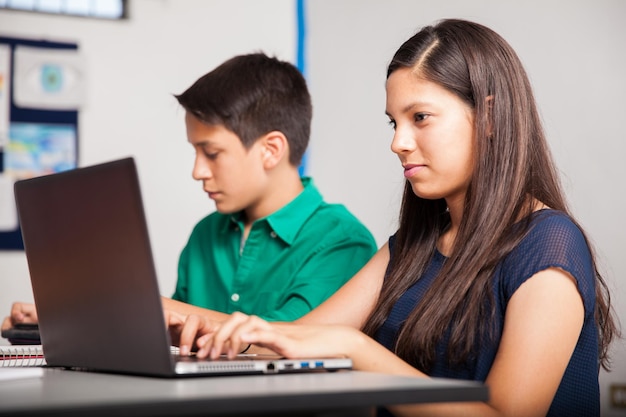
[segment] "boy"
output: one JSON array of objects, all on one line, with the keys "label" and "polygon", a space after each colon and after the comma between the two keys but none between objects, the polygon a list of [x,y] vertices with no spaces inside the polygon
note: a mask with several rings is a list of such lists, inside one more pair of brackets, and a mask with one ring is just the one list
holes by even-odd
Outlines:
[{"label": "boy", "polygon": [[[163,297],[164,309],[183,315],[196,313],[220,321],[235,310],[257,315],[267,320],[293,321],[323,302],[359,270],[377,250],[371,233],[344,206],[326,204],[310,178],[300,178],[298,167],[308,144],[312,114],[312,106],[305,79],[292,64],[258,53],[233,57],[202,77],[176,99],[184,109],[188,140],[196,152],[192,178],[202,182],[204,190],[215,203],[217,211],[207,216],[197,224],[180,256],[176,289],[171,299]],[[2,327],[7,328],[19,321],[36,321],[36,312],[32,305],[16,303]]]},{"label": "boy", "polygon": [[[305,80],[295,66],[261,54],[252,54],[232,58],[198,80],[176,99],[186,111],[187,138],[197,152],[192,176],[203,183],[203,188],[215,202],[217,210],[198,223],[180,257],[178,283],[172,299],[224,313],[247,311],[270,320],[292,321],[305,314],[332,294],[365,264],[376,250],[374,239],[366,228],[342,206],[326,204],[309,178],[300,178],[298,168],[309,141],[312,106]],[[188,314],[189,307],[164,299],[166,308]]]}]

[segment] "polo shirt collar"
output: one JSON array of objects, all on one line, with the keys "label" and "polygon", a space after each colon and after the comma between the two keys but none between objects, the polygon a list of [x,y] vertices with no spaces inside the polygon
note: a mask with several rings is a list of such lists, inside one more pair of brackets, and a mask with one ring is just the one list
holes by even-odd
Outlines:
[{"label": "polo shirt collar", "polygon": [[[301,180],[304,187],[303,191],[294,199],[284,207],[264,218],[256,221],[266,221],[275,233],[286,243],[291,245],[302,227],[309,218],[319,207],[323,202],[323,198],[319,191],[314,184],[312,178],[308,177],[302,177]],[[242,219],[242,212],[231,214],[231,220],[237,223]]]}]

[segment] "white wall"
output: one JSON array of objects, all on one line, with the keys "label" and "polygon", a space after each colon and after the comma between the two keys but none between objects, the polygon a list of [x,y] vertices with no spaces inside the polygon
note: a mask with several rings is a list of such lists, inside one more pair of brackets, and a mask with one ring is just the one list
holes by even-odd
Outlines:
[{"label": "white wall", "polygon": [[[409,0],[345,0],[327,1],[311,0],[308,4],[310,26],[309,47],[309,81],[313,92],[315,108],[311,168],[314,176],[328,198],[343,201],[370,227],[380,241],[392,231],[395,223],[402,181],[401,167],[389,150],[392,135],[384,111],[385,102],[384,83],[386,66],[397,48],[420,27],[446,17],[468,18],[492,27],[513,45],[525,65],[533,84],[550,143],[563,176],[564,184],[573,211],[597,246],[602,269],[613,291],[613,300],[618,315],[626,326],[626,219],[624,215],[626,167],[622,160],[626,154],[626,24],[626,2],[619,0],[518,1],[480,0],[413,1]],[[608,406],[608,388],[611,382],[626,384],[626,349],[623,341],[614,345],[614,372],[600,374],[604,416],[625,415]]]},{"label": "white wall", "polygon": [[[626,221],[621,211],[626,204],[622,182],[626,177],[626,165],[620,160],[626,152],[626,134],[622,123],[626,112],[626,27],[622,22],[626,14],[626,2],[620,0],[514,1],[486,0],[427,2],[411,0],[308,0],[308,77],[314,104],[313,134],[309,156],[309,171],[328,200],[345,204],[371,229],[380,245],[393,232],[403,180],[399,164],[389,150],[391,132],[384,114],[384,77],[387,64],[396,48],[420,27],[443,17],[468,18],[486,24],[500,33],[517,49],[533,83],[549,137],[573,210],[597,246],[602,268],[613,291],[613,300],[619,317],[626,318],[626,258],[621,252],[626,246]],[[0,11],[0,35],[77,41],[88,59],[89,80],[88,103],[80,114],[81,164],[89,164],[129,155],[137,157],[162,293],[169,295],[174,288],[177,257],[194,222],[214,208],[191,177],[192,150],[185,140],[182,114],[171,94],[180,92],[198,77],[232,55],[262,49],[293,62],[295,47],[295,0],[212,0],[131,0],[131,19],[126,22],[105,22]],[[0,317],[13,300],[31,300],[26,263],[22,252],[0,252]],[[609,383],[626,383],[626,349],[621,342],[614,348],[614,372],[601,375],[604,416],[624,415],[606,405]]]}]

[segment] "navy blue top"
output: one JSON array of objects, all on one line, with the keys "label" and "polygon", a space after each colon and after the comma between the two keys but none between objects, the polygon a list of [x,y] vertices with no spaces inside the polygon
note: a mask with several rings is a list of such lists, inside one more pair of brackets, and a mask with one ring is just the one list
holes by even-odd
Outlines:
[{"label": "navy blue top", "polygon": [[[493,288],[496,306],[496,336],[494,342],[483,345],[474,358],[461,366],[452,368],[446,363],[447,337],[438,345],[436,361],[429,375],[433,377],[442,377],[468,380],[485,381],[496,355],[504,324],[504,317],[508,303],[515,292],[528,278],[547,268],[556,267],[568,272],[575,279],[584,304],[585,314],[582,331],[568,366],[547,415],[552,416],[587,417],[600,415],[598,375],[599,371],[599,357],[598,330],[594,319],[595,303],[595,277],[590,250],[581,232],[565,213],[547,209],[533,213],[529,232],[515,249],[497,265],[493,279]],[[432,283],[447,258],[436,250],[433,258],[422,277],[406,291],[393,307],[389,316],[377,333],[375,339],[392,351],[401,325]],[[389,240],[390,257],[394,256],[394,235]],[[387,410],[381,410],[384,415]]]}]

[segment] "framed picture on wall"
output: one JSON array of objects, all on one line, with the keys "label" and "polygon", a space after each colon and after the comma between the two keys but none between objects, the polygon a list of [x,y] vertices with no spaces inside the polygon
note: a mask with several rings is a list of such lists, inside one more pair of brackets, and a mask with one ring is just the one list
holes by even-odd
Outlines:
[{"label": "framed picture on wall", "polygon": [[0,37],[0,250],[22,250],[23,246],[13,192],[14,181],[68,170],[78,166],[78,111],[83,99],[84,72],[77,44],[47,41]]}]

